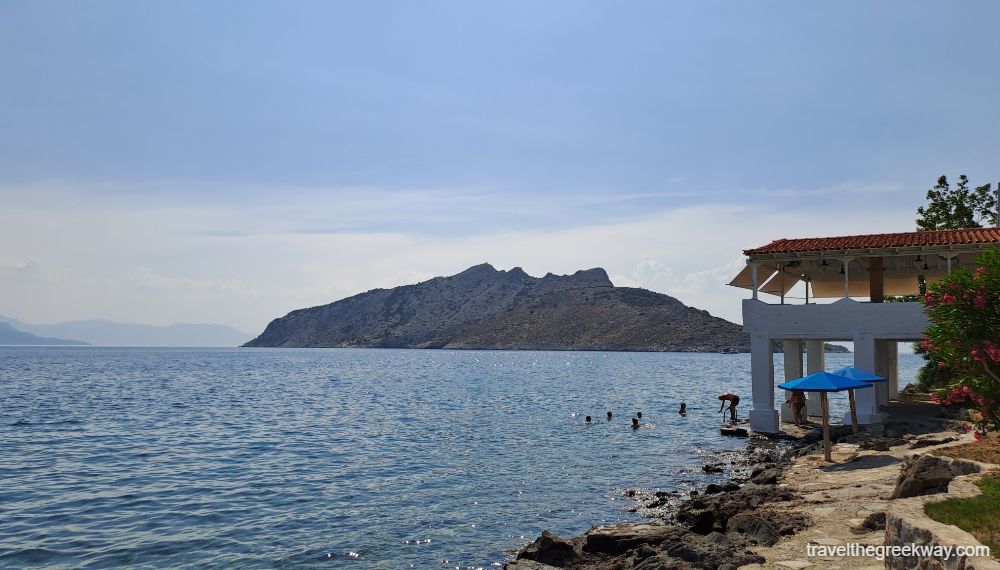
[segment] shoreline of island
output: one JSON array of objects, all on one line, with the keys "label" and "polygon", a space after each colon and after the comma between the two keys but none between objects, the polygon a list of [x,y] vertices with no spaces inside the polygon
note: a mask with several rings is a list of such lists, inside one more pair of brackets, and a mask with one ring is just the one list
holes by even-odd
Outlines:
[{"label": "shoreline of island", "polygon": [[[555,568],[579,570],[614,570],[686,567],[731,570],[738,568],[765,568],[779,557],[798,563],[806,555],[804,547],[818,533],[854,536],[859,543],[880,543],[884,539],[885,517],[884,494],[893,490],[904,456],[917,449],[963,441],[961,422],[921,418],[893,420],[854,436],[849,426],[835,426],[832,434],[840,463],[828,465],[823,462],[818,426],[765,440],[784,442],[786,451],[775,456],[753,455],[754,440],[748,441],[749,478],[737,475],[724,484],[709,484],[704,490],[671,505],[673,515],[655,517],[645,523],[624,523],[596,526],[579,536],[566,540],[547,531],[517,552],[516,558],[504,566],[510,570],[548,570]],[[845,474],[843,480],[823,491],[812,490],[815,474],[821,468]],[[878,486],[868,490],[851,481],[860,472],[881,477]],[[830,519],[831,513],[857,507],[852,517]],[[836,527],[831,532],[823,525]],[[873,470],[873,462],[882,470]]]}]

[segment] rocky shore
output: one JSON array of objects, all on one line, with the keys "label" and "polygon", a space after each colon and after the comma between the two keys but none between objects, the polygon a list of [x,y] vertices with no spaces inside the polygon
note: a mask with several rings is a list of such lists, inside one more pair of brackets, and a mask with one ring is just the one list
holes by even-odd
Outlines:
[{"label": "rocky shore", "polygon": [[[775,568],[825,567],[822,561],[806,560],[806,544],[839,544],[848,540],[881,545],[885,526],[885,501],[897,496],[931,493],[957,475],[930,458],[904,464],[904,457],[914,449],[927,448],[959,439],[961,432],[957,423],[919,417],[884,423],[873,432],[852,435],[849,427],[834,428],[834,464],[824,464],[818,444],[819,428],[798,432],[780,446],[751,440],[732,481],[723,485],[711,485],[687,498],[664,492],[645,494],[629,491],[641,514],[658,519],[650,523],[596,526],[583,535],[568,540],[546,532],[520,551],[508,570],[549,570],[556,568],[587,570],[619,570]],[[708,461],[705,470],[722,468]]]}]

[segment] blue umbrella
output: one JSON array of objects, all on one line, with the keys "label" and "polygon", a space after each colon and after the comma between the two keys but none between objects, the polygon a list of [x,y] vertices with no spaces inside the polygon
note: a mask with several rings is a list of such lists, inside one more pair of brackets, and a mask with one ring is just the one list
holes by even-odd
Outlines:
[{"label": "blue umbrella", "polygon": [[833,372],[833,374],[860,381],[867,382],[880,382],[887,381],[887,378],[882,377],[868,371],[852,367],[844,367]]},{"label": "blue umbrella", "polygon": [[870,383],[854,379],[841,375],[820,371],[804,377],[781,384],[777,387],[787,390],[792,390],[816,392],[834,392],[848,390],[867,388],[873,387]]},{"label": "blue umbrella", "polygon": [[804,377],[780,384],[778,387],[787,390],[793,390],[820,393],[823,422],[824,452],[826,461],[831,461],[829,431],[829,417],[827,393],[848,390],[849,396],[853,431],[857,434],[856,406],[855,408],[854,390],[874,387],[870,383],[822,371]]}]

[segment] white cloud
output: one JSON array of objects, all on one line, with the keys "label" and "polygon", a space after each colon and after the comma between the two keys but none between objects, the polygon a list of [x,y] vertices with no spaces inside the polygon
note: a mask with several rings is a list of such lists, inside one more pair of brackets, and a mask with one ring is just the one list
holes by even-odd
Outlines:
[{"label": "white cloud", "polygon": [[[179,322],[219,322],[255,333],[271,319],[297,308],[322,304],[377,287],[390,287],[457,272],[485,260],[504,270],[521,265],[530,275],[570,272],[603,266],[616,284],[660,291],[719,316],[738,321],[744,291],[724,286],[742,265],[741,251],[783,237],[819,236],[908,230],[912,225],[911,213],[868,210],[864,202],[817,203],[815,210],[787,211],[779,200],[753,205],[696,206],[649,212],[614,222],[586,219],[574,226],[501,231],[491,228],[460,234],[408,230],[299,232],[310,212],[335,211],[342,196],[314,197],[310,204],[286,196],[274,201],[291,205],[271,209],[259,202],[181,206],[125,200],[86,201],[70,190],[60,189],[61,201],[51,201],[42,194],[22,195],[0,213],[0,241],[10,245],[7,260],[0,260],[0,312],[27,321],[47,322],[81,318],[103,318],[160,324]],[[404,218],[413,202],[378,206]],[[503,207],[513,210],[516,201],[510,200]],[[439,216],[461,215],[461,209]]]},{"label": "white cloud", "polygon": [[37,273],[41,271],[41,267],[37,260],[33,259],[0,258],[0,272],[7,274],[20,274]]}]

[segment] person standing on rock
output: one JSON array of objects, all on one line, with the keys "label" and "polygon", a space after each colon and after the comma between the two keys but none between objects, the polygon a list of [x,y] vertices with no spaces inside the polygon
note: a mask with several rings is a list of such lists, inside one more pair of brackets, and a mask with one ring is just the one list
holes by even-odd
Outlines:
[{"label": "person standing on rock", "polygon": [[721,401],[721,404],[719,412],[722,412],[725,407],[727,402],[729,403],[729,409],[731,422],[735,423],[737,420],[737,412],[736,408],[739,402],[739,396],[730,392],[722,394],[717,398]]},{"label": "person standing on rock", "polygon": [[785,403],[789,405],[793,412],[794,423],[797,425],[801,425],[805,420],[803,415],[803,411],[806,406],[806,400],[804,391],[792,390],[789,398]]}]

